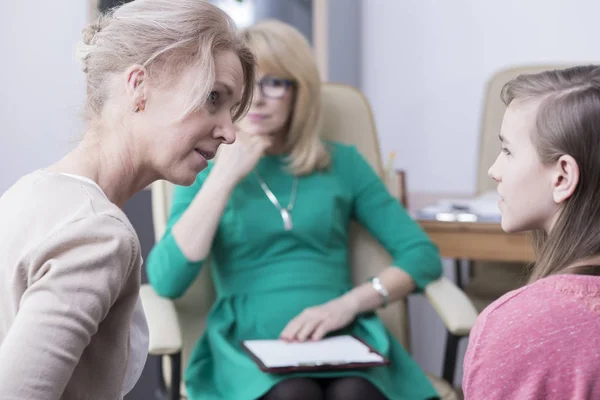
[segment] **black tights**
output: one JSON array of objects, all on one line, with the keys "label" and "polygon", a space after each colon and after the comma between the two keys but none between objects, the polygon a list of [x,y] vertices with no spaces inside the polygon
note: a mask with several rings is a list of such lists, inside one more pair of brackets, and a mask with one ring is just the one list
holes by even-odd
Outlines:
[{"label": "black tights", "polygon": [[357,377],[344,377],[346,378],[328,379],[293,378],[282,381],[276,385],[264,396],[259,400],[362,400],[366,399],[373,400],[387,400],[377,388],[365,379]]}]

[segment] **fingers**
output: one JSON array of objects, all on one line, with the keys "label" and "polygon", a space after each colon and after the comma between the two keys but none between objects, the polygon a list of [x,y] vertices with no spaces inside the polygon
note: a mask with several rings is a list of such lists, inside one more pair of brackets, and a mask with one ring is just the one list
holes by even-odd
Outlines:
[{"label": "fingers", "polygon": [[288,341],[320,340],[330,333],[346,326],[352,322],[356,316],[355,311],[345,302],[337,300],[333,300],[323,305],[305,309],[302,313],[288,323],[280,335],[281,339]]},{"label": "fingers", "polygon": [[317,341],[323,339],[326,334],[329,333],[330,330],[326,321],[322,321],[316,328],[313,333],[311,337],[311,340]]},{"label": "fingers", "polygon": [[259,134],[247,133],[243,133],[238,137],[242,138],[242,141],[248,146],[261,148],[270,144],[271,140],[269,136]]},{"label": "fingers", "polygon": [[296,339],[300,341],[304,341],[311,337],[317,327],[323,323],[323,321],[318,319],[310,319],[305,321],[303,325],[300,328],[296,335]]},{"label": "fingers", "polygon": [[310,309],[307,309],[291,321],[288,324],[281,333],[280,338],[287,341],[305,341],[309,339],[314,340],[319,340],[328,332],[326,315]]},{"label": "fingers", "polygon": [[323,319],[307,319],[309,320],[294,321],[285,328],[281,335],[281,339],[288,341],[292,341],[321,340],[329,331],[327,321]]},{"label": "fingers", "polygon": [[262,135],[252,135],[251,137],[255,146],[262,152],[264,152],[267,148],[271,146],[272,142],[272,140],[270,136]]},{"label": "fingers", "polygon": [[289,322],[280,334],[280,338],[286,341],[294,341],[297,333],[303,323],[303,319],[302,316],[298,316]]},{"label": "fingers", "polygon": [[252,152],[254,154],[259,156],[263,155],[266,150],[271,146],[272,142],[272,138],[268,135],[245,131],[238,128],[236,131],[236,135],[237,139],[236,142],[241,149],[245,149]]}]

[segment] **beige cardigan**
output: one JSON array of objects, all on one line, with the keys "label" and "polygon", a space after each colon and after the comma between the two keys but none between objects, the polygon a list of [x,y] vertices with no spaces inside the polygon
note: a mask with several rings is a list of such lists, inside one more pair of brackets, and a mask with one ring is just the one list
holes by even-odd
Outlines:
[{"label": "beige cardigan", "polygon": [[136,234],[123,212],[106,198],[101,191],[93,186],[63,175],[37,171],[22,178],[0,198],[0,400],[83,400],[120,400],[129,354],[130,320],[138,298],[141,268],[140,246]]}]

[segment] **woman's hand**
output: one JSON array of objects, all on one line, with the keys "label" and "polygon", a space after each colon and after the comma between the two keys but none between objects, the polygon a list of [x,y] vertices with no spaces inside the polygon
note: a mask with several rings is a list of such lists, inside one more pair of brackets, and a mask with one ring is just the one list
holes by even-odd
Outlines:
[{"label": "woman's hand", "polygon": [[267,148],[271,145],[271,138],[265,135],[251,134],[241,131],[236,132],[236,139],[233,144],[222,146],[216,159],[213,171],[223,176],[227,179],[231,179],[233,184],[236,184],[253,170],[264,153]]},{"label": "woman's hand", "polygon": [[306,309],[286,325],[279,338],[288,341],[320,340],[328,333],[348,326],[356,317],[358,308],[353,299],[347,296],[342,296],[319,306],[311,307]]}]

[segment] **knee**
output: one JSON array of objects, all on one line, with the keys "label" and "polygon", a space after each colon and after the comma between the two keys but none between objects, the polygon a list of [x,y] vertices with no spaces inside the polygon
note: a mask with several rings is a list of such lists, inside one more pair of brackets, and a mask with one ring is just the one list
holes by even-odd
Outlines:
[{"label": "knee", "polygon": [[357,377],[348,377],[334,380],[326,387],[326,400],[362,400],[366,399],[373,400],[385,400],[385,398],[377,388],[366,379]]}]

